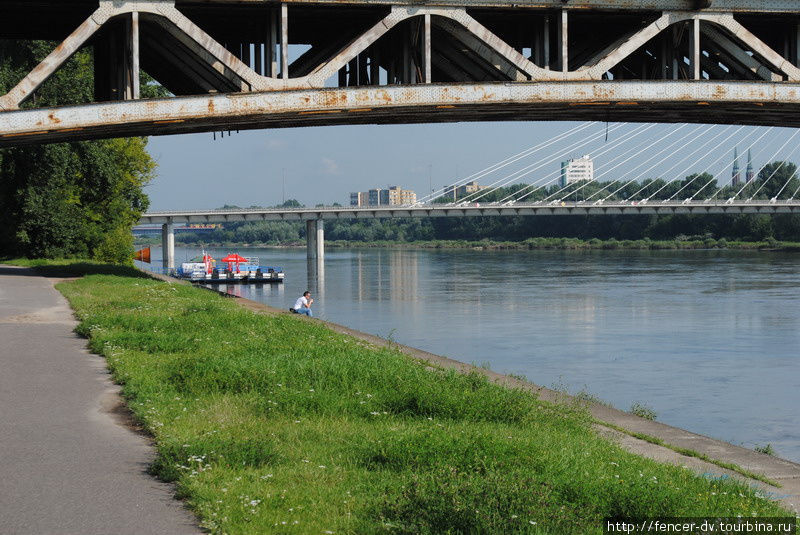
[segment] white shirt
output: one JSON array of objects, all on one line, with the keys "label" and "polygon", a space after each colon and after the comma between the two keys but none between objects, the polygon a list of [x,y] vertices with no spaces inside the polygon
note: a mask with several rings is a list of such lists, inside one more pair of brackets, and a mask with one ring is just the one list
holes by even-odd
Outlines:
[{"label": "white shirt", "polygon": [[300,296],[295,303],[293,309],[297,310],[301,308],[308,308],[308,299],[304,296]]}]

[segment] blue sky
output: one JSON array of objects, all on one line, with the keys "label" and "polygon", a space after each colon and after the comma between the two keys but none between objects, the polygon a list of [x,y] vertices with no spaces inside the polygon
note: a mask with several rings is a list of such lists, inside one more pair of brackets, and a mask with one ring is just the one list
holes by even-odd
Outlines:
[{"label": "blue sky", "polygon": [[[286,199],[295,198],[307,205],[336,202],[347,204],[350,192],[396,184],[421,194],[429,192],[429,176],[435,190],[585,123],[565,122],[508,122],[405,125],[364,125],[245,131],[214,140],[211,133],[150,138],[149,150],[158,163],[157,177],[146,189],[151,199],[151,210],[212,209],[229,203],[242,206],[279,204],[283,199],[284,175]],[[795,137],[782,151],[777,151],[795,130],[748,127],[738,130],[720,126],[707,130],[691,125],[653,125],[619,146],[610,144],[635,130],[637,124],[622,125],[615,130],[612,122],[608,142],[604,135],[606,124],[596,124],[571,137],[478,182],[487,183],[502,179],[511,170],[537,164],[541,168],[533,175],[522,177],[520,181],[529,182],[558,171],[560,159],[605,153],[595,159],[596,174],[608,172],[602,179],[617,178],[627,180],[643,176],[662,176],[666,179],[681,178],[681,172],[701,172],[706,168],[722,180],[729,180],[734,145],[742,155],[752,145],[756,170],[774,155],[798,161],[800,155],[792,154],[800,139]],[[673,169],[677,158],[710,139],[711,134],[720,137]],[[569,149],[581,141],[586,146]],[[598,139],[586,142],[592,136]]]}]

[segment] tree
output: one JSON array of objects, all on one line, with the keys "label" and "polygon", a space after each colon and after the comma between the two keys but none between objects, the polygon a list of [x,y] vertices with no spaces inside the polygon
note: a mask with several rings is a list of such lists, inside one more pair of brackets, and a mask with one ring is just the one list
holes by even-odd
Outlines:
[{"label": "tree", "polygon": [[[142,188],[153,178],[155,164],[146,151],[146,138],[131,138],[18,147],[0,150],[0,222],[7,231],[0,235],[0,255],[39,257],[84,256],[106,261],[129,262],[134,248],[130,230],[150,204]],[[85,49],[80,51],[38,89],[34,98],[23,104],[24,107],[75,104],[92,100],[94,83],[91,51]],[[48,54],[53,45],[42,41],[0,43],[0,94],[5,93]],[[144,76],[144,96],[162,96],[165,92]]]},{"label": "tree", "polygon": [[797,176],[797,167],[794,163],[782,161],[778,161],[767,164],[759,173],[757,178],[749,188],[755,186],[750,194],[760,199],[771,199],[775,197],[782,199],[788,199],[797,191],[800,186]]}]

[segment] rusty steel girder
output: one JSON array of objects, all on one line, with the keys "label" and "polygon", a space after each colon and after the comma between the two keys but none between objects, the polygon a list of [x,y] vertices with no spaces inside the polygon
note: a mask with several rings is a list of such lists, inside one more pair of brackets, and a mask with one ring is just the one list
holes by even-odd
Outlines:
[{"label": "rusty steel girder", "polygon": [[768,125],[800,127],[800,84],[721,82],[509,82],[489,84],[427,84],[423,85],[333,89],[317,89],[174,98],[7,112],[0,114],[0,147],[20,144],[122,136],[171,134],[210,131],[328,125],[513,120],[588,120],[642,122],[685,122]]},{"label": "rusty steel girder", "polygon": [[[587,119],[797,125],[800,69],[800,0],[577,0],[506,4],[496,1],[419,3],[370,1],[356,2],[275,2],[239,0],[77,0],[52,8],[76,25],[38,66],[0,97],[0,146],[74,139],[323,124],[420,122],[430,121]],[[30,109],[33,95],[78,49],[95,47],[96,102],[48,109]],[[30,11],[56,5],[46,0],[33,4],[0,0],[0,30],[21,38],[40,35]],[[140,68],[155,76],[177,98],[140,102]],[[66,16],[65,4],[86,15],[80,23]]]},{"label": "rusty steel girder", "polygon": [[[795,13],[800,11],[800,1],[795,0],[560,0],[437,0],[426,3],[432,5],[444,5],[498,7],[512,7],[522,9],[559,9],[567,5],[570,9],[591,10],[640,11],[645,10],[687,10],[702,9],[724,12],[779,13]],[[87,5],[97,4],[97,0],[0,0],[0,9],[21,6],[29,9],[33,7],[51,10],[59,10],[80,9]],[[314,4],[357,5],[378,5],[382,4],[411,5],[418,5],[420,0],[283,0],[290,5]],[[239,6],[277,4],[278,0],[176,0],[177,6]]]}]

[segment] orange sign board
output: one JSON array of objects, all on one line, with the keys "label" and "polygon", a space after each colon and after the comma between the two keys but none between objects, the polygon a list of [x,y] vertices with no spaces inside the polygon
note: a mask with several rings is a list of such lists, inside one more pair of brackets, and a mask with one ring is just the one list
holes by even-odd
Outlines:
[{"label": "orange sign board", "polygon": [[134,259],[144,262],[149,263],[151,262],[151,255],[150,246],[141,250],[135,252]]}]

